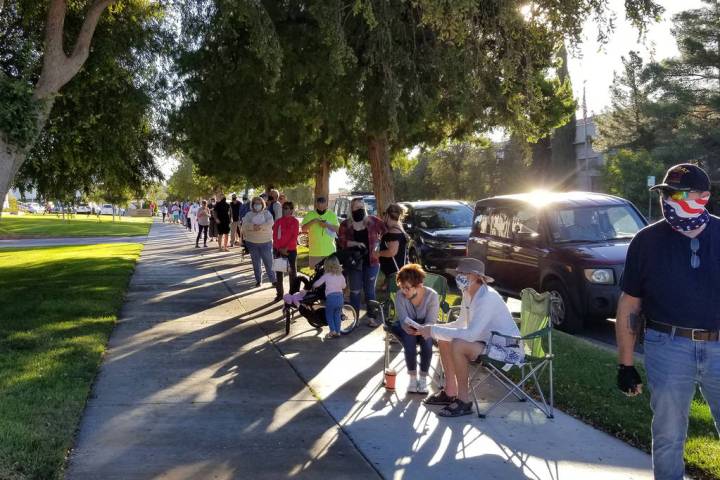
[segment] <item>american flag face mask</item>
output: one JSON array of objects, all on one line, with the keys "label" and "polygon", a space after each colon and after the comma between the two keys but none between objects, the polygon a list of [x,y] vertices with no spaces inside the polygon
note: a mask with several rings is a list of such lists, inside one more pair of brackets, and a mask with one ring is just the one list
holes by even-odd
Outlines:
[{"label": "american flag face mask", "polygon": [[678,231],[692,231],[697,229],[709,222],[709,214],[705,208],[709,200],[709,195],[695,199],[689,199],[684,195],[686,198],[676,200],[673,196],[664,197],[662,201],[663,215],[672,228]]}]

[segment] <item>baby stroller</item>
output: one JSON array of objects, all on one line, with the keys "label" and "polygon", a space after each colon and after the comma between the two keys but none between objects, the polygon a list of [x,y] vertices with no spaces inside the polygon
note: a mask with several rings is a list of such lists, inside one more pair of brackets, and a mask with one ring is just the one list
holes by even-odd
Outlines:
[{"label": "baby stroller", "polygon": [[[315,266],[315,271],[311,278],[298,272],[298,281],[304,288],[305,294],[297,304],[285,302],[283,310],[285,318],[285,335],[289,334],[290,329],[290,325],[296,313],[298,313],[306,319],[310,325],[319,330],[327,325],[325,314],[325,284],[313,289],[313,285],[324,273],[324,259]],[[348,304],[344,304],[341,313],[341,326],[340,330],[341,334],[348,334],[358,325],[358,315],[354,307]]]}]

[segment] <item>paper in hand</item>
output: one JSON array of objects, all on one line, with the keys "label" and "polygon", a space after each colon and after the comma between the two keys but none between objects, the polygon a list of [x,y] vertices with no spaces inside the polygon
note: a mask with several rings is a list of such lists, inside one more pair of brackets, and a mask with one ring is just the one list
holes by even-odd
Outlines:
[{"label": "paper in hand", "polygon": [[404,320],[404,324],[416,330],[418,330],[422,325],[419,324],[413,320],[409,317],[406,317]]}]

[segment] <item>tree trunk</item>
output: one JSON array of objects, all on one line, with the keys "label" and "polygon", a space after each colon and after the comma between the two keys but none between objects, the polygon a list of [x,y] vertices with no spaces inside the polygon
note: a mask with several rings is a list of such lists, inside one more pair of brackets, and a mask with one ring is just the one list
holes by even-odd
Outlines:
[{"label": "tree trunk", "polygon": [[318,166],[315,175],[315,181],[314,194],[315,198],[320,197],[324,197],[328,200],[329,194],[330,164],[328,160],[323,160]]},{"label": "tree trunk", "polygon": [[3,205],[5,197],[9,191],[12,183],[17,172],[27,156],[27,151],[16,146],[5,142],[0,132],[0,218],[2,217]]},{"label": "tree trunk", "polygon": [[386,135],[383,134],[378,136],[370,136],[368,140],[368,145],[369,161],[371,169],[374,191],[376,199],[378,212],[383,212],[387,206],[395,201],[394,192],[393,174],[390,161],[388,141]]}]

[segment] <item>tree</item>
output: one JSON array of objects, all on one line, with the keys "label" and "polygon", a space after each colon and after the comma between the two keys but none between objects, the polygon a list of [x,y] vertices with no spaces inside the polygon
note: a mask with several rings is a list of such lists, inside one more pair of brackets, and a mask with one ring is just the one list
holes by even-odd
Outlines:
[{"label": "tree", "polygon": [[661,179],[665,171],[665,165],[651,156],[646,150],[632,151],[628,149],[620,149],[608,154],[602,177],[608,193],[626,198],[632,202],[642,211],[647,211],[644,207],[648,203],[649,194],[647,184],[647,176],[652,175]]},{"label": "tree", "polygon": [[369,165],[366,162],[354,157],[348,163],[346,170],[348,176],[351,183],[350,186],[351,190],[355,191],[372,192],[373,188],[371,173]]},{"label": "tree", "polygon": [[[99,64],[112,61],[119,48],[125,47],[124,55],[115,57],[117,71],[138,72],[137,63],[147,60],[144,48],[135,48],[138,38],[142,38],[141,46],[152,42],[151,33],[156,31],[161,6],[138,0],[91,0],[68,3],[64,0],[51,0],[48,4],[27,0],[17,0],[4,5],[0,22],[0,36],[4,39],[0,47],[0,197],[4,195],[18,172],[29,158],[48,160],[43,155],[55,154],[51,162],[55,171],[63,171],[66,180],[77,179],[78,170],[71,175],[59,167],[61,153],[57,150],[69,146],[66,128],[75,121],[75,117],[65,117],[53,113],[53,106],[59,97],[66,115],[74,108],[91,106],[93,101],[85,102],[84,95],[92,95],[87,84],[77,86],[73,94],[63,88],[75,78],[87,64],[94,36],[99,32],[106,41],[95,45],[94,57],[99,57],[94,72],[102,70],[107,76],[98,75],[95,79],[95,86],[103,85],[106,92],[116,84],[109,68],[98,68]],[[88,122],[85,142],[98,133],[90,125],[104,123],[105,117],[92,117],[91,112],[83,111],[81,121]],[[54,189],[64,196],[73,186],[66,185]],[[24,173],[23,183],[32,180],[33,167]],[[49,120],[59,129],[51,132],[43,130]],[[54,180],[45,178],[37,183],[50,185]],[[102,14],[112,5],[110,12],[101,22]],[[93,75],[85,71],[82,75],[86,81]],[[133,77],[130,82],[141,83],[140,77]],[[95,104],[110,98],[94,98]],[[98,157],[87,161],[102,162]],[[134,168],[127,168],[136,176]],[[67,155],[61,160],[67,162]]]}]

